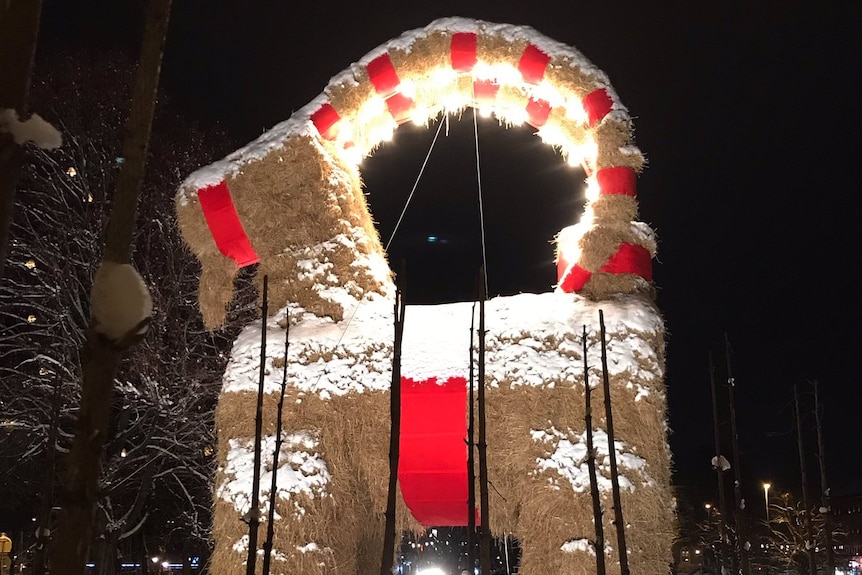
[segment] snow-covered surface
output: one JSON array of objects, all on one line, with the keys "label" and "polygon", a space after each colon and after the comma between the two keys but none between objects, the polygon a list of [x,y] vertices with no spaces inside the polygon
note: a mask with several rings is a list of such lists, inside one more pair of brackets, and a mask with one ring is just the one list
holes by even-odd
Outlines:
[{"label": "snow-covered surface", "polygon": [[[556,472],[556,476],[548,476],[549,484],[556,489],[560,489],[559,480],[564,479],[569,483],[574,491],[579,493],[589,491],[590,487],[587,458],[588,454],[586,431],[577,436],[570,430],[563,432],[551,427],[550,430],[531,430],[532,440],[548,447],[547,456],[536,460],[536,474],[548,470]],[[651,486],[656,482],[646,473],[647,461],[632,453],[625,451],[625,444],[620,441],[614,441],[614,445],[620,489],[635,491],[638,485]],[[597,429],[593,430],[593,443],[596,459],[597,482],[600,491],[610,491],[612,487],[611,479],[608,436],[604,430]]]},{"label": "snow-covered surface", "polygon": [[117,342],[124,336],[133,335],[132,331],[138,328],[137,333],[141,334],[147,331],[148,325],[141,325],[143,321],[152,316],[152,301],[147,287],[143,279],[133,266],[104,260],[97,271],[91,293],[91,314],[94,320],[94,330]]},{"label": "snow-covered surface", "polygon": [[[435,21],[423,28],[410,31],[376,48],[332,78],[322,93],[287,119],[262,134],[259,138],[222,159],[191,174],[180,188],[179,199],[182,204],[187,202],[186,192],[217,184],[222,180],[237,173],[244,164],[264,158],[272,151],[283,147],[289,138],[304,135],[316,138],[317,132],[311,121],[311,116],[329,101],[328,93],[335,86],[356,85],[360,72],[371,60],[388,51],[395,49],[410,51],[416,41],[438,32],[479,32],[513,41],[525,41],[533,44],[550,56],[564,59],[604,86],[613,103],[612,117],[628,117],[627,112],[610,85],[607,76],[576,49],[546,37],[530,27],[505,24],[498,24],[463,18],[444,18]],[[545,81],[535,86],[523,83],[514,67],[509,66],[514,72],[512,80],[529,95],[542,98],[556,106],[565,100],[555,88]],[[491,73],[479,62],[474,72],[478,77],[484,77]],[[497,70],[491,74],[505,85],[509,75]],[[568,102],[568,107],[583,112],[579,102]],[[438,110],[429,110],[429,115],[436,115]],[[506,118],[514,123],[518,123],[518,118]]]},{"label": "snow-covered surface", "polygon": [[0,109],[0,133],[11,133],[16,143],[20,145],[30,142],[43,149],[54,149],[62,146],[62,137],[59,131],[35,112],[25,121],[20,121],[17,111],[13,109]]},{"label": "snow-covered surface", "polygon": [[[303,495],[309,498],[327,497],[326,486],[329,482],[330,475],[326,464],[317,452],[317,441],[310,432],[299,432],[283,436],[277,471],[278,497],[291,502],[293,513],[298,516],[303,516],[306,511],[296,496]],[[229,449],[223,469],[224,479],[216,490],[216,496],[233,504],[242,515],[250,510],[254,463],[254,438],[235,438],[229,440]],[[268,512],[269,496],[272,479],[272,462],[275,444],[275,436],[270,435],[262,437],[262,470],[260,481],[259,501],[264,518]]]},{"label": "snow-covered surface", "polygon": [[[514,385],[553,386],[582,376],[581,350],[582,327],[587,326],[591,370],[599,373],[598,312],[603,309],[608,337],[608,364],[610,375],[625,374],[638,399],[649,394],[663,376],[661,364],[647,337],[661,332],[663,323],[655,308],[632,296],[597,303],[573,294],[557,292],[493,298],[486,303],[486,373],[491,387],[510,381]],[[294,388],[326,398],[349,393],[390,389],[393,303],[390,299],[372,295],[357,307],[356,301],[343,294],[338,301],[345,305],[345,321],[338,323],[306,313],[291,327],[287,379]],[[470,302],[406,307],[401,375],[418,380],[436,377],[439,381],[468,375],[471,314],[474,306]],[[260,324],[259,319],[245,328],[235,342],[224,378],[223,392],[258,391]],[[283,358],[284,331],[277,323],[284,318],[284,310],[267,321],[267,358]],[[279,392],[282,370],[269,370],[264,383],[265,393]]]},{"label": "snow-covered surface", "polygon": [[[663,323],[655,308],[635,296],[595,303],[573,294],[556,292],[493,298],[486,303],[486,374],[489,387],[522,385],[548,388],[570,384],[583,376],[581,332],[586,325],[592,386],[600,382],[599,309],[603,310],[607,334],[608,369],[611,376],[622,375],[636,402],[661,387],[662,365],[650,342],[662,334]],[[339,323],[291,308],[290,346],[287,361],[287,382],[293,390],[327,399],[352,393],[390,390],[394,308],[392,298],[370,295],[358,305],[343,289],[333,288],[333,296],[346,306],[345,320]],[[403,376],[419,380],[468,377],[472,302],[406,307],[401,371]],[[536,459],[533,473],[547,479],[550,487],[557,490],[567,483],[578,493],[589,489],[586,435],[551,427],[532,430],[526,439],[539,445],[546,454]],[[292,501],[295,516],[305,513],[295,494],[324,498],[330,475],[310,431],[288,436],[281,451],[278,474],[279,496]],[[223,394],[258,391],[261,320],[246,327],[235,342],[224,377]],[[224,479],[216,495],[234,504],[242,514],[249,509],[253,460],[251,438],[233,438],[224,466]],[[631,491],[656,484],[648,472],[647,462],[621,441],[614,442],[621,487]],[[283,369],[272,369],[272,360],[284,358],[284,321],[287,308],[267,320],[267,367],[264,382],[264,393],[279,393]],[[610,490],[609,449],[606,432],[596,428],[594,436],[600,490]],[[261,505],[266,509],[274,437],[264,439]]]}]

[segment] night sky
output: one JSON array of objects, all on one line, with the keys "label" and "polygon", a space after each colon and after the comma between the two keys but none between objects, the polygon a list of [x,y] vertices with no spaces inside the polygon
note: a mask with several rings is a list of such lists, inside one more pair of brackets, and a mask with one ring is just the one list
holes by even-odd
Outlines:
[{"label": "night sky", "polygon": [[[661,239],[654,272],[669,333],[667,378],[676,484],[700,486],[706,499],[715,491],[709,461],[714,452],[707,354],[715,355],[721,400],[725,400],[724,332],[732,344],[744,490],[762,506],[761,481],[770,480],[777,489],[799,490],[792,387],[801,384],[805,434],[814,438],[813,399],[807,381],[819,380],[824,407],[826,458],[834,494],[862,489],[862,449],[857,420],[862,414],[862,381],[858,374],[860,312],[857,294],[862,203],[858,168],[862,125],[859,115],[862,7],[858,2],[516,2],[508,1],[358,2],[344,8],[332,3],[193,1],[175,1],[164,64],[163,87],[183,114],[207,126],[217,123],[244,143],[285,118],[321,92],[329,78],[385,41],[440,17],[461,16],[531,26],[545,35],[576,47],[606,73],[635,120],[636,141],[650,162],[639,180],[640,219],[652,225]],[[546,290],[556,281],[550,240],[560,228],[574,222],[581,210],[583,173],[569,167],[526,128],[505,130],[491,120],[479,120],[479,132],[491,295]],[[391,261],[407,260],[410,300],[425,302],[471,299],[479,260],[479,241],[472,114],[467,111],[460,122],[452,117],[447,137],[441,134],[392,250]],[[42,43],[56,47],[83,45],[98,49],[136,47],[141,3],[46,1]],[[428,129],[406,126],[362,167],[371,207],[385,243],[412,187],[437,126]],[[808,475],[818,475],[812,457]]]}]

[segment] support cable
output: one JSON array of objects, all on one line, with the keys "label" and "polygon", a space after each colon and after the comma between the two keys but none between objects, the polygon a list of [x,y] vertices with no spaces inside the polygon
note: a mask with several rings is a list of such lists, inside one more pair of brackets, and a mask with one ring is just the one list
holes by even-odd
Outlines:
[{"label": "support cable", "polygon": [[472,107],[473,120],[476,164],[476,168],[478,195],[479,216],[480,224],[482,259],[482,268],[484,276],[484,283],[487,295],[488,282],[487,271],[486,244],[484,218],[483,198],[482,189],[479,148],[477,115],[476,108]]},{"label": "support cable", "polygon": [[444,122],[441,121],[436,133],[423,162],[410,193],[407,199],[390,237],[385,246],[384,250],[388,253],[389,248],[400,225],[417,188],[439,135],[443,126]]}]

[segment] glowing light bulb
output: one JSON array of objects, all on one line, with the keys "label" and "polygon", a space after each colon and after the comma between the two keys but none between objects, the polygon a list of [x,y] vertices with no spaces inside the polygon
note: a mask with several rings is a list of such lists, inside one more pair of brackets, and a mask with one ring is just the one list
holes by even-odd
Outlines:
[{"label": "glowing light bulb", "polygon": [[31,270],[35,269],[36,265],[36,262],[32,259],[30,259],[26,261],[25,266],[26,267]]},{"label": "glowing light bulb", "polygon": [[73,167],[68,167],[66,171],[67,175],[68,175],[71,177],[73,177],[77,175],[77,170]]},{"label": "glowing light bulb", "polygon": [[124,448],[123,448],[120,453],[120,457],[124,458],[127,457],[128,454],[126,449]]},{"label": "glowing light bulb", "polygon": [[35,315],[32,314],[27,317],[27,322],[33,324],[31,323],[35,323],[37,319]]},{"label": "glowing light bulb", "polygon": [[594,176],[587,179],[587,187],[585,192],[587,200],[590,202],[594,202],[599,198],[600,194],[600,188],[597,180]]}]

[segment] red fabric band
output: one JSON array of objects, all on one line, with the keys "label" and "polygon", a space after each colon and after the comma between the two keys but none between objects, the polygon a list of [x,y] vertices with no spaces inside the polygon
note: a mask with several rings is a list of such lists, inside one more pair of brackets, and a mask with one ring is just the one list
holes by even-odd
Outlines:
[{"label": "red fabric band", "polygon": [[410,120],[414,105],[413,100],[400,93],[395,93],[386,100],[387,107],[390,113],[399,125],[409,120]]},{"label": "red fabric band", "polygon": [[[653,281],[651,253],[644,247],[629,243],[622,243],[617,250],[600,269],[600,273],[621,274],[627,273],[637,275],[648,281]],[[593,274],[576,264],[568,271],[569,262],[561,258],[557,263],[558,285],[561,290],[568,293],[581,291]]]},{"label": "red fabric band", "polygon": [[624,195],[634,197],[636,196],[636,174],[633,169],[625,167],[612,167],[599,170],[596,174],[597,181],[601,195]]},{"label": "red fabric band", "polygon": [[474,97],[477,104],[490,104],[495,101],[500,85],[490,80],[475,80],[473,85]]},{"label": "red fabric band", "polygon": [[322,137],[329,140],[333,140],[337,136],[338,130],[337,123],[342,119],[330,103],[324,103],[323,106],[311,115],[311,120]]},{"label": "red fabric band", "polygon": [[400,82],[399,78],[388,54],[384,53],[373,60],[366,66],[366,70],[373,85],[378,94],[384,97],[389,96],[395,92]]},{"label": "red fabric band", "polygon": [[435,378],[418,382],[408,378],[402,378],[400,448],[398,478],[404,499],[416,520],[425,526],[462,526],[468,523],[468,500],[466,428],[466,378],[454,376],[440,386]]},{"label": "red fabric band", "polygon": [[551,111],[550,104],[544,100],[535,100],[531,98],[526,106],[526,110],[528,117],[527,122],[535,128],[539,128],[546,123]]},{"label": "red fabric band", "polygon": [[584,99],[582,104],[588,116],[589,125],[593,126],[600,122],[611,110],[614,103],[604,88],[600,88],[588,94]]},{"label": "red fabric band", "polygon": [[628,273],[637,275],[651,282],[653,278],[650,252],[645,248],[636,244],[622,243],[615,254],[603,265],[600,271],[605,273],[618,274]]},{"label": "red fabric band", "polygon": [[451,58],[451,65],[454,70],[460,72],[467,72],[471,71],[477,62],[477,35],[474,33],[455,33],[452,37],[450,50]]},{"label": "red fabric band", "polygon": [[[570,293],[580,291],[591,277],[592,274],[580,266],[576,264],[572,268],[562,279],[558,280],[560,289],[566,293]],[[565,273],[567,265],[560,272],[558,269],[558,274]]]},{"label": "red fabric band", "polygon": [[527,46],[521,58],[518,67],[525,82],[532,84],[538,84],[543,79],[547,65],[550,61],[551,57],[532,44]]},{"label": "red fabric band", "polygon": [[252,247],[240,221],[234,205],[226,182],[223,181],[216,185],[198,189],[198,196],[203,213],[218,248],[222,254],[235,260],[239,267],[244,267],[259,262],[259,258]]}]

